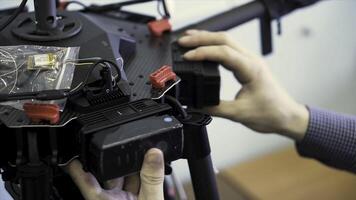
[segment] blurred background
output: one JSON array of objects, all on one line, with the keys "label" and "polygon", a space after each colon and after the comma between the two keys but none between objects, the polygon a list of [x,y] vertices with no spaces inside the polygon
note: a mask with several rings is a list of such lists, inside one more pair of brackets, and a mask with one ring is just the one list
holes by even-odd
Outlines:
[{"label": "blurred background", "polygon": [[[274,52],[270,55],[265,57],[275,76],[294,98],[305,104],[351,114],[356,114],[356,25],[356,0],[325,0],[313,6],[300,10],[282,18],[282,35],[277,37],[276,24],[274,24]],[[293,150],[282,150],[292,148],[294,144],[291,140],[273,134],[267,135],[258,134],[238,124],[224,119],[215,118],[208,128],[212,152],[212,158],[217,171],[220,171],[219,180],[224,183],[222,187],[230,187],[232,194],[222,199],[254,198],[259,199],[266,199],[270,197],[254,194],[262,191],[254,191],[253,186],[263,185],[263,175],[270,174],[267,178],[279,180],[280,174],[273,174],[273,168],[283,168],[294,165],[299,165],[288,159],[294,156],[298,159]],[[250,2],[247,0],[172,0],[172,24],[175,29],[226,10],[235,6]],[[233,29],[228,32],[237,42],[254,52],[260,55],[259,23],[254,21]],[[233,99],[240,86],[235,80],[232,74],[221,68],[222,82],[221,99]],[[178,178],[189,185],[189,173],[186,161],[182,160],[173,164],[175,172]],[[319,165],[313,161],[309,161],[313,163],[304,170],[314,167],[321,171],[325,170],[335,176],[342,176],[345,180],[350,181],[356,186],[355,178],[351,175],[332,171]],[[156,14],[156,5],[152,3],[141,5],[124,9],[151,14]],[[0,8],[12,7],[19,4],[20,0],[0,0]],[[103,0],[98,1],[90,0],[81,0],[85,4],[95,3],[100,4],[119,1]],[[265,180],[266,187],[272,184],[274,180]],[[261,172],[266,167],[271,167],[269,171],[265,173]],[[334,177],[328,181],[335,182],[340,179]],[[30,0],[28,4],[31,10],[34,3]],[[329,195],[325,199],[332,199],[338,197]],[[324,181],[324,175],[319,175],[319,179]],[[346,199],[352,198],[351,194],[346,194]],[[0,200],[5,199],[4,195],[0,193]],[[286,175],[293,176],[293,171],[291,171]],[[297,182],[302,186],[304,179]],[[277,159],[269,166],[271,159]],[[239,172],[244,173],[243,177],[239,177]],[[253,176],[260,171],[259,177]],[[295,173],[300,177],[302,172]],[[78,8],[71,5],[71,9]],[[302,159],[300,162],[309,162]],[[346,186],[351,186],[348,181]],[[315,190],[310,193],[315,194]]]}]

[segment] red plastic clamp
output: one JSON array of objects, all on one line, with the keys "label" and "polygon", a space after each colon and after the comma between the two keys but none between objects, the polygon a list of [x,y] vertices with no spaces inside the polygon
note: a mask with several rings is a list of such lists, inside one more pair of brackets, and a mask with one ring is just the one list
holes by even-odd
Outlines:
[{"label": "red plastic clamp", "polygon": [[171,66],[167,65],[165,65],[163,66],[151,74],[150,75],[150,81],[153,87],[159,89],[163,89],[166,85],[167,82],[172,80],[175,81],[177,80],[177,76],[176,75],[173,71]]},{"label": "red plastic clamp", "polygon": [[163,19],[152,21],[148,23],[148,27],[152,35],[158,37],[162,36],[163,33],[168,31],[169,33],[172,29],[172,27],[169,21],[170,20],[165,18]]},{"label": "red plastic clamp", "polygon": [[42,121],[47,121],[51,124],[56,124],[59,122],[60,118],[60,109],[58,105],[56,104],[43,104],[29,103],[25,103],[23,106],[25,112],[28,117],[32,122],[37,123],[41,122]]}]

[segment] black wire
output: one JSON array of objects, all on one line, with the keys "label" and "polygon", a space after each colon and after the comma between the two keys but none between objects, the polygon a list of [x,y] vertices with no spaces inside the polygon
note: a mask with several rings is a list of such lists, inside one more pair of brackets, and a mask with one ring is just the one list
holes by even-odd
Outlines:
[{"label": "black wire", "polygon": [[[166,5],[166,4],[165,0],[157,0],[157,10],[160,15],[164,18],[170,19],[168,18],[170,18],[170,14]],[[161,5],[162,5],[164,13],[162,13],[161,9]]]},{"label": "black wire", "polygon": [[130,1],[125,1],[123,2],[110,4],[98,6],[99,5],[91,5],[87,7],[86,7],[84,11],[95,12],[103,12],[107,11],[116,10],[120,9],[125,6],[149,2],[154,1],[156,0],[128,0]]},{"label": "black wire", "polygon": [[79,1],[70,1],[66,2],[65,10],[70,4],[76,4],[81,6],[85,9],[88,7],[83,3]]},{"label": "black wire", "polygon": [[121,71],[119,67],[113,62],[108,60],[99,60],[94,63],[94,64],[90,66],[84,80],[79,87],[74,90],[69,92],[67,95],[67,96],[71,96],[81,91],[85,86],[88,83],[90,76],[93,72],[96,67],[100,64],[110,64],[107,66],[112,66],[116,69],[117,73],[118,80],[117,81],[118,83],[121,79]]},{"label": "black wire", "polygon": [[[84,11],[95,12],[103,12],[113,10],[121,9],[122,7],[131,5],[149,2],[153,1],[157,1],[157,8],[158,12],[162,17],[170,19],[169,18],[171,17],[166,4],[165,0],[128,0],[130,1],[126,1],[118,3],[104,5],[100,6],[94,5],[87,6],[79,1],[71,1],[67,2],[66,9],[69,4],[77,4],[83,6],[84,10]],[[162,5],[164,13],[163,14],[160,8],[161,2],[162,4]]]},{"label": "black wire", "polygon": [[21,4],[19,6],[14,12],[7,20],[7,21],[0,26],[0,32],[4,29],[19,15],[23,10],[24,9],[27,2],[27,0],[22,0]]},{"label": "black wire", "polygon": [[[17,197],[21,197],[21,193],[19,192],[18,185],[14,184],[16,183],[9,182],[11,188],[10,189],[12,190],[13,194],[17,196]],[[16,185],[17,188],[15,188]]]},{"label": "black wire", "polygon": [[165,101],[166,99],[171,106],[172,106],[182,115],[183,119],[187,119],[188,117],[188,115],[186,111],[183,107],[181,103],[175,98],[169,95],[165,95]]},{"label": "black wire", "polygon": [[161,3],[160,2],[162,1],[158,0],[157,3],[157,10],[160,16],[163,17],[165,16],[163,12],[162,14],[161,7]]},{"label": "black wire", "polygon": [[163,7],[165,15],[165,17],[169,19],[171,16],[167,7],[166,2],[165,0],[161,0],[162,2]]},{"label": "black wire", "polygon": [[118,76],[116,81],[119,82],[121,79],[121,71],[119,67],[114,62],[107,60],[97,60],[95,63],[90,66],[83,82],[82,82],[73,89],[71,90],[52,90],[33,92],[18,93],[10,94],[0,94],[0,102],[6,101],[17,100],[35,99],[40,100],[47,100],[62,99],[76,94],[84,89],[88,82],[91,74],[92,74],[95,68],[101,64],[105,64],[106,66],[111,67],[113,66],[117,72],[117,76]]}]

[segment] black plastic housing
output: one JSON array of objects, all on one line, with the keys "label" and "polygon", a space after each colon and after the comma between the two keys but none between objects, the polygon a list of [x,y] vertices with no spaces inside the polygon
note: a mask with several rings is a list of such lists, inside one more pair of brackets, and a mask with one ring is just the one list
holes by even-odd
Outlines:
[{"label": "black plastic housing", "polygon": [[134,173],[139,171],[141,168],[145,153],[150,149],[155,147],[161,149],[164,154],[165,162],[169,162],[174,161],[182,157],[183,153],[183,125],[176,119],[172,116],[168,115],[163,115],[159,116],[153,116],[124,124],[100,131],[95,133],[90,142],[88,156],[89,160],[88,161],[89,171],[93,173],[99,180],[104,181]]},{"label": "black plastic housing", "polygon": [[105,88],[101,88],[99,89],[100,94],[95,94],[95,90],[92,91],[87,88],[86,87],[85,92],[81,92],[80,94],[73,96],[68,99],[69,103],[67,106],[72,110],[77,112],[84,113],[95,111],[103,108],[121,104],[124,103],[129,102],[131,93],[129,86],[126,81],[122,81],[118,83],[118,84],[111,92],[107,93],[104,91],[100,91],[101,90],[105,90]]},{"label": "black plastic housing", "polygon": [[169,105],[158,103],[152,100],[146,99],[110,107],[83,115],[78,118],[78,122],[84,127],[80,130],[79,139],[81,144],[81,159],[85,169],[93,173],[98,179],[102,181],[139,171],[142,163],[145,151],[153,147],[160,148],[164,153],[166,162],[172,161],[182,157],[183,149],[183,126],[180,122],[170,115],[172,109]]},{"label": "black plastic housing", "polygon": [[218,67],[218,63],[214,62],[207,61],[199,62],[185,61],[182,56],[190,49],[180,47],[175,41],[172,45],[172,51],[173,69],[176,74],[182,79],[179,86],[179,100],[185,105],[191,106],[197,108],[201,108],[207,106],[218,105],[220,100],[220,80],[221,82],[220,73]]}]

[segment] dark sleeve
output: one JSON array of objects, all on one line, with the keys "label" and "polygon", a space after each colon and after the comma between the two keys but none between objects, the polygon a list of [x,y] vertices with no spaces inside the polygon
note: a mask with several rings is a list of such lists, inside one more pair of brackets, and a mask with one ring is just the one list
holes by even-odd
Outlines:
[{"label": "dark sleeve", "polygon": [[315,108],[309,107],[310,117],[307,132],[303,140],[296,144],[299,154],[306,157],[314,158],[328,165],[341,169],[344,169],[356,173],[356,117],[354,116],[340,114]]}]

